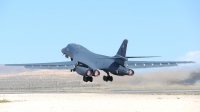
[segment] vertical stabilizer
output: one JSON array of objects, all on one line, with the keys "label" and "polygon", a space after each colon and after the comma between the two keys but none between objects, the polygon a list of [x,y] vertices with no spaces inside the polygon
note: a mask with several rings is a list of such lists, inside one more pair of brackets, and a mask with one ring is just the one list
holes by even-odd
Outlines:
[{"label": "vertical stabilizer", "polygon": [[120,56],[126,57],[126,53],[128,41],[126,38],[122,43],[117,53],[117,55],[121,55]]}]

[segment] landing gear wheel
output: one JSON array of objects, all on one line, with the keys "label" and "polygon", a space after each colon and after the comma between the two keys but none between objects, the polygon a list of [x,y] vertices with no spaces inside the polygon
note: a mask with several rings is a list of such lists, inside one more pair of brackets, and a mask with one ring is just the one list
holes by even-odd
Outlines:
[{"label": "landing gear wheel", "polygon": [[88,77],[85,77],[85,82],[88,82]]},{"label": "landing gear wheel", "polygon": [[84,82],[88,82],[88,77],[85,77],[84,75],[83,80]]},{"label": "landing gear wheel", "polygon": [[83,79],[84,82],[89,82],[87,81],[93,82],[93,77],[88,77],[84,76]]},{"label": "landing gear wheel", "polygon": [[113,77],[111,76],[109,76],[109,81],[113,82],[111,81],[113,81]]},{"label": "landing gear wheel", "polygon": [[107,82],[108,81],[108,77],[107,76],[103,76],[103,80]]},{"label": "landing gear wheel", "polygon": [[107,82],[107,81],[111,81],[112,82],[113,81],[113,77],[111,76],[103,76],[103,80]]},{"label": "landing gear wheel", "polygon": [[87,77],[91,83],[92,81],[93,83],[93,77]]},{"label": "landing gear wheel", "polygon": [[107,76],[103,76],[103,80],[107,82],[107,81],[111,81],[112,82],[113,81],[113,77],[109,75],[109,72],[107,71],[103,71],[107,73]]}]

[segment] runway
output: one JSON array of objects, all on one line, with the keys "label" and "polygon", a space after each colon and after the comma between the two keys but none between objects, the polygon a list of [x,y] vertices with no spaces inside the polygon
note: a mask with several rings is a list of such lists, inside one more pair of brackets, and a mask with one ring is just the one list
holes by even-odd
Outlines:
[{"label": "runway", "polygon": [[33,90],[35,91],[31,90],[33,91],[0,91],[0,94],[42,94],[40,93],[45,94],[45,93],[49,94],[47,93],[56,94],[64,94],[77,93],[75,94],[82,93],[91,93],[108,94],[180,94],[178,95],[185,94],[191,94],[200,95],[200,90],[42,90],[44,91],[38,90]]},{"label": "runway", "polygon": [[103,112],[101,111],[112,112],[154,112],[156,111],[161,112],[199,112],[200,108],[200,95],[190,95],[186,94],[182,95],[164,94],[165,95],[159,94],[138,94],[120,93],[116,94],[94,93],[58,93],[60,94],[54,93],[34,93],[36,94],[28,93],[22,94],[0,94],[0,100],[4,99],[4,101],[9,101],[5,103],[0,103],[0,108],[1,112],[15,112],[16,110],[22,112],[33,112],[37,111],[48,112],[53,112],[57,111],[62,112],[81,112],[85,111],[90,112]]},{"label": "runway", "polygon": [[188,93],[189,95],[189,93],[193,94],[191,93],[200,94],[200,90],[113,90],[116,91],[123,93],[181,93],[179,94],[184,93]]}]

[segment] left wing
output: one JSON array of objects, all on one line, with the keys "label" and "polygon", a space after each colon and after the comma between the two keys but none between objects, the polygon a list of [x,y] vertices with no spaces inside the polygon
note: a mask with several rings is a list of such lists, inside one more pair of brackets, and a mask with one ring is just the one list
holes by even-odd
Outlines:
[{"label": "left wing", "polygon": [[182,64],[193,63],[195,62],[189,61],[126,61],[125,64],[126,67],[131,68],[146,68],[161,67],[167,67],[174,66],[178,66],[178,64]]},{"label": "left wing", "polygon": [[76,66],[77,62],[75,61],[70,61],[66,62],[58,62],[44,63],[34,63],[30,64],[32,63],[28,64],[5,64],[5,66],[24,66],[25,68],[34,69],[72,69]]}]

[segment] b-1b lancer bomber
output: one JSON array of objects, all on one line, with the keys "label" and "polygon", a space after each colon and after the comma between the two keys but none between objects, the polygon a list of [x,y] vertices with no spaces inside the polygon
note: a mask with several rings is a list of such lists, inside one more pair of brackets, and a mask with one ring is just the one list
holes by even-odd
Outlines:
[{"label": "b-1b lancer bomber", "polygon": [[126,56],[126,52],[127,48],[128,40],[125,39],[122,43],[116,55],[112,57],[97,54],[90,51],[84,47],[80,45],[76,44],[69,44],[64,48],[60,51],[64,54],[66,58],[70,58],[71,60],[72,61],[63,62],[43,63],[23,64],[6,64],[6,66],[24,66],[25,68],[44,69],[67,69],[71,70],[71,72],[75,71],[79,74],[83,76],[83,81],[88,82],[88,81],[92,82],[93,81],[93,77],[96,77],[100,75],[99,69],[103,71],[108,74],[105,76],[103,76],[103,80],[107,82],[108,81],[113,81],[113,77],[110,74],[110,73],[114,75],[121,76],[133,76],[135,72],[131,69],[140,68],[161,67],[177,66],[178,64],[193,63],[192,61],[128,61],[128,58],[143,58],[158,57],[156,56]]}]

